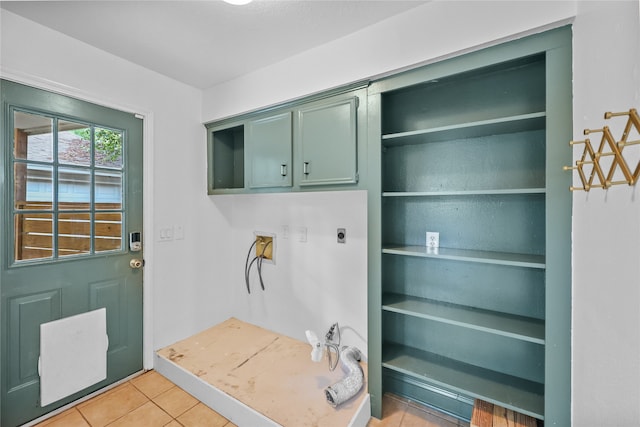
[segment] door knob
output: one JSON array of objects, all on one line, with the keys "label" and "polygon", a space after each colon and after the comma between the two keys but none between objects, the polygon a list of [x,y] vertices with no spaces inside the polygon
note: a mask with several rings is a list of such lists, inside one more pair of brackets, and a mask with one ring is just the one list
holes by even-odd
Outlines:
[{"label": "door knob", "polygon": [[136,259],[132,259],[129,264],[130,264],[130,267],[134,269],[138,269],[144,266],[144,260]]}]

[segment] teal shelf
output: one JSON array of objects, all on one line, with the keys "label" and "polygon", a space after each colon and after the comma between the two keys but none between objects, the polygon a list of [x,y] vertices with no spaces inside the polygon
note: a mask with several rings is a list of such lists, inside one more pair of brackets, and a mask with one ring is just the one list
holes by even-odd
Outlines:
[{"label": "teal shelf", "polygon": [[382,249],[382,254],[392,254],[396,255],[444,259],[462,261],[504,265],[511,266],[534,268],[545,269],[545,257],[541,255],[535,255],[487,251],[459,249],[443,248],[432,249],[425,246],[387,246]]},{"label": "teal shelf", "polygon": [[416,143],[434,142],[452,140],[474,138],[490,135],[506,134],[510,133],[545,129],[546,112],[535,112],[532,113],[471,122],[462,123],[437,127],[382,135],[382,142],[383,146],[401,145],[408,145]]},{"label": "teal shelf", "polygon": [[544,420],[544,385],[512,376],[481,368],[438,355],[409,347],[386,343],[383,347],[382,363],[383,367],[415,378],[422,381],[454,391],[473,398],[477,398]]},{"label": "teal shelf", "polygon": [[543,320],[518,316],[432,300],[396,294],[384,294],[382,310],[441,322],[512,338],[537,344],[544,345],[545,328]]},{"label": "teal shelf", "polygon": [[520,189],[499,189],[477,190],[444,191],[416,192],[402,192],[398,191],[388,192],[383,192],[382,197],[428,197],[451,196],[464,196],[487,195],[512,195],[535,194],[546,194],[546,188],[522,188]]}]

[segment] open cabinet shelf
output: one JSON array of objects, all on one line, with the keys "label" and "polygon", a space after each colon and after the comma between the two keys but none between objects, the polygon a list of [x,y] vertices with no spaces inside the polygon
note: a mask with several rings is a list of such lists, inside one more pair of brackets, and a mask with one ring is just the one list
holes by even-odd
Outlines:
[{"label": "open cabinet shelf", "polygon": [[381,195],[384,197],[432,197],[455,196],[495,195],[507,195],[530,194],[544,194],[546,190],[543,188],[516,188],[512,189],[498,189],[476,190],[439,191],[422,191],[424,192],[414,191],[409,192],[397,191],[385,192]]},{"label": "open cabinet shelf", "polygon": [[545,269],[545,257],[540,255],[533,255],[488,251],[459,249],[443,248],[432,249],[426,246],[389,246],[383,248],[383,253],[407,256],[434,258],[462,261],[505,265],[514,266]]},{"label": "open cabinet shelf", "polygon": [[465,306],[405,295],[393,294],[384,294],[382,310],[438,321],[454,325],[539,344],[544,344],[544,320],[519,316]]},{"label": "open cabinet shelf", "polygon": [[514,116],[500,117],[493,119],[448,125],[432,128],[414,130],[382,135],[383,146],[399,145],[434,142],[461,139],[477,138],[483,136],[544,129],[545,119],[545,112],[536,112]]}]

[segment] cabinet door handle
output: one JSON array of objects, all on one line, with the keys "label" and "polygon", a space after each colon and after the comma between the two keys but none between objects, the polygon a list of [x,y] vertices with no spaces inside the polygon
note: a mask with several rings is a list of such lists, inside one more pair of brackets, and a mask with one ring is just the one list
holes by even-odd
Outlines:
[{"label": "cabinet door handle", "polygon": [[303,174],[305,175],[309,175],[309,162],[304,162],[303,165]]},{"label": "cabinet door handle", "polygon": [[287,176],[287,164],[281,164],[281,176]]}]

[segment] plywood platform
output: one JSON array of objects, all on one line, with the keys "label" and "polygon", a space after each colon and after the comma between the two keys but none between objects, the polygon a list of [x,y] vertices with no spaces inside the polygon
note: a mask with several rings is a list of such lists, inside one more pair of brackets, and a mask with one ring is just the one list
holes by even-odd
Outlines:
[{"label": "plywood platform", "polygon": [[[327,404],[323,391],[326,387],[342,379],[345,375],[340,368],[330,373],[326,359],[319,363],[312,362],[310,356],[311,348],[308,344],[232,318],[207,330],[158,351],[156,355],[156,369],[164,375],[241,427],[245,425],[257,426],[328,427],[366,426],[370,416],[370,409],[366,383],[361,391],[352,399],[336,409]],[[367,365],[362,363],[366,379]]]}]

